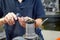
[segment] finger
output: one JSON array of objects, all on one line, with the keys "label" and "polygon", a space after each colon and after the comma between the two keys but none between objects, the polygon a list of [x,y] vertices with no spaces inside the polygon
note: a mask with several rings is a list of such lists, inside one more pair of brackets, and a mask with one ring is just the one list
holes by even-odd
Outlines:
[{"label": "finger", "polygon": [[6,16],[4,19],[7,24],[8,22],[8,18]]},{"label": "finger", "polygon": [[20,21],[24,21],[23,17],[18,17],[19,22]]},{"label": "finger", "polygon": [[10,20],[9,18],[10,22],[9,20],[10,24],[15,24],[15,20],[14,20],[13,16],[10,15]]},{"label": "finger", "polygon": [[19,20],[18,20],[21,26],[24,27],[25,27],[26,24],[22,17],[20,18],[18,17]]},{"label": "finger", "polygon": [[17,20],[17,17],[13,12],[11,13],[14,19]]},{"label": "finger", "polygon": [[22,27],[26,28],[24,27],[26,27],[26,23],[24,18],[26,17],[21,17],[22,21]]},{"label": "finger", "polygon": [[9,20],[8,24],[11,25],[15,24],[14,19],[12,17],[11,20]]},{"label": "finger", "polygon": [[9,25],[13,25],[11,21],[8,21],[8,23]]},{"label": "finger", "polygon": [[12,18],[11,22],[13,23],[11,24],[15,24],[15,20]]},{"label": "finger", "polygon": [[18,20],[20,24],[22,23],[21,20],[20,16],[19,18],[18,16]]},{"label": "finger", "polygon": [[21,21],[20,20],[20,25],[25,28],[26,25],[25,22]]},{"label": "finger", "polygon": [[9,19],[10,19],[10,15],[8,13],[4,18],[7,23],[8,23]]},{"label": "finger", "polygon": [[20,17],[19,20],[20,21],[23,23],[25,23],[25,21],[24,17]]},{"label": "finger", "polygon": [[25,27],[25,21],[22,19],[23,20],[19,22],[21,22],[21,26],[24,27]]}]

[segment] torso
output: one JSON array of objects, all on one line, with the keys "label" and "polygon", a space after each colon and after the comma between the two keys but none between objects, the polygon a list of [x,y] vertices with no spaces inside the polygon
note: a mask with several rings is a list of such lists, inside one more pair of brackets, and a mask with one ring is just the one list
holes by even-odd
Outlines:
[{"label": "torso", "polygon": [[[18,1],[14,1],[14,0],[4,0],[4,5],[3,5],[3,12],[5,16],[8,12],[20,13],[21,14],[21,16],[29,16],[29,17],[32,17],[33,15],[34,0],[26,0],[24,2],[20,3]],[[7,32],[6,33],[7,33],[7,36],[9,36],[10,34],[12,35],[12,37],[20,35],[19,36],[22,36],[25,33],[25,29],[23,27],[21,27],[21,25],[17,21],[16,24],[12,26],[7,25],[7,24],[5,25],[5,29]],[[13,33],[11,34],[11,33]],[[13,34],[13,35],[12,34]]]}]

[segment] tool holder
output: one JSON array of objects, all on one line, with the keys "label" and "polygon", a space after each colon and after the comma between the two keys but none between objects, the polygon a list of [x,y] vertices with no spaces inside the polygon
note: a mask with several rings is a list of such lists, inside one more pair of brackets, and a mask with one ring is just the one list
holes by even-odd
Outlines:
[{"label": "tool holder", "polygon": [[38,40],[38,36],[35,32],[35,21],[32,19],[28,19],[26,22],[26,30],[25,37],[24,35],[25,40]]}]

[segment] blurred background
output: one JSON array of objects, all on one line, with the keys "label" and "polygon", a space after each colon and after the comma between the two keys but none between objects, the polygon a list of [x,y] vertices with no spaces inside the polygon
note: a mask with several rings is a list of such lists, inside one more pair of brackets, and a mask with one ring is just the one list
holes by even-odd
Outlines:
[{"label": "blurred background", "polygon": [[48,18],[48,19],[44,24],[44,29],[49,30],[53,30],[60,31],[60,3],[59,2],[60,0],[41,0],[44,7],[45,13],[46,14],[46,18]]},{"label": "blurred background", "polygon": [[[43,24],[44,25],[40,28],[42,28],[42,33],[44,37],[45,40],[57,40],[55,39],[60,38],[60,0],[41,0],[45,11],[45,15],[47,15],[44,17],[49,19]],[[4,27],[2,25],[0,28],[0,40],[5,40],[6,36],[5,35]],[[2,16],[1,14],[0,17]],[[1,11],[1,13],[2,13],[2,12]]]}]

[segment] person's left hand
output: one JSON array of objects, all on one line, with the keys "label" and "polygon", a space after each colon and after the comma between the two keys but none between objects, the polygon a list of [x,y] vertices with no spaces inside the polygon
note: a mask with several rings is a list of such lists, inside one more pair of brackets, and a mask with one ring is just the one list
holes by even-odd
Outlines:
[{"label": "person's left hand", "polygon": [[27,17],[18,17],[18,21],[21,26],[25,28],[26,26],[26,22],[28,19],[32,19],[32,18],[25,16]]},{"label": "person's left hand", "polygon": [[35,27],[38,27],[42,25],[42,20],[43,19],[39,18],[35,20],[36,24],[35,22]]}]

